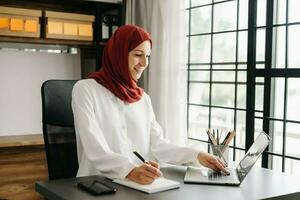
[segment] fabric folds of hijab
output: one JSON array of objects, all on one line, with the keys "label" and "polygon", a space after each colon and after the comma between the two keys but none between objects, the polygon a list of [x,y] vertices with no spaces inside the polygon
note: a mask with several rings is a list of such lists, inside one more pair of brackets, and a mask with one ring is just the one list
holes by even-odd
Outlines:
[{"label": "fabric folds of hijab", "polygon": [[124,25],[115,31],[111,37],[108,41],[104,50],[102,60],[102,68],[98,71],[93,73],[88,77],[94,79],[100,84],[112,92],[116,96],[120,99],[128,103],[133,103],[139,101],[142,97],[144,90],[137,85],[136,81],[132,79],[129,71],[128,60],[128,56],[129,52],[138,46],[138,45],[147,40],[151,41],[150,35],[141,28],[133,25]]}]

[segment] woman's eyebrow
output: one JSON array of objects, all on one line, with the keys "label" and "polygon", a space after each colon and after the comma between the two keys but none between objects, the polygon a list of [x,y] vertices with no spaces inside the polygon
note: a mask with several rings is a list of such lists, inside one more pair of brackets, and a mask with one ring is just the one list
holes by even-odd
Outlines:
[{"label": "woman's eyebrow", "polygon": [[[136,51],[146,54],[146,52],[142,51],[144,50],[139,50],[137,49],[132,51]],[[151,54],[151,50],[150,52],[147,53],[149,54]]]},{"label": "woman's eyebrow", "polygon": [[138,51],[144,53],[144,51],[142,50],[132,50],[134,51]]}]

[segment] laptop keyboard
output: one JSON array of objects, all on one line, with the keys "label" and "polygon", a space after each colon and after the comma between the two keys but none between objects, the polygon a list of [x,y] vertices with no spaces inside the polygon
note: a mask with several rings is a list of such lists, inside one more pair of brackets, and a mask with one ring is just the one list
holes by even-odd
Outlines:
[{"label": "laptop keyboard", "polygon": [[207,177],[211,180],[212,179],[219,179],[223,177],[224,175],[222,173],[214,172],[212,173]]},{"label": "laptop keyboard", "polygon": [[190,167],[190,169],[189,167],[185,176],[185,182],[204,183],[219,184],[232,185],[230,184],[235,185],[239,184],[239,181],[235,169],[228,169],[230,173],[230,175],[226,175],[223,173],[219,173],[209,169],[202,169],[194,168]]},{"label": "laptop keyboard", "polygon": [[227,169],[230,173],[230,175],[225,175],[224,173],[220,172],[216,172],[212,170],[208,173],[208,180],[226,181],[234,179],[234,173],[235,173],[233,169]]}]

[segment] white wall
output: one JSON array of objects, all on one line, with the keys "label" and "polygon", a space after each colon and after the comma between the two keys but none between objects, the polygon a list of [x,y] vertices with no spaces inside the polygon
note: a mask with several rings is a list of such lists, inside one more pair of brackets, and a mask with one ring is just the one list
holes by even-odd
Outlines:
[{"label": "white wall", "polygon": [[0,50],[0,136],[9,135],[42,134],[41,84],[46,80],[51,79],[80,79],[81,75],[80,60],[80,53],[76,54],[59,54],[53,53],[31,52],[4,50]]}]

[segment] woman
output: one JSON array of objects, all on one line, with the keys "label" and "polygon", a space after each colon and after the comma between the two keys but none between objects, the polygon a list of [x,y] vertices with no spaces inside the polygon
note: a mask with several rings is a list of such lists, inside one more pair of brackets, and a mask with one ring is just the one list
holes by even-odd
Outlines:
[{"label": "woman", "polygon": [[162,130],[155,118],[149,96],[137,85],[137,81],[148,66],[152,43],[149,34],[139,27],[132,25],[125,25],[116,30],[109,40],[104,50],[102,66],[101,70],[92,74],[88,79],[82,80],[77,82],[73,90],[72,105],[76,132],[79,167],[77,176],[95,175],[100,173],[109,178],[127,178],[135,182],[142,184],[150,184],[157,178],[161,176],[158,164],[154,161],[147,163],[142,163],[133,153],[133,151],[138,151],[148,160],[156,159],[162,162],[177,164],[182,164],[198,160],[203,165],[217,171],[221,170],[225,172],[224,165],[220,160],[209,154],[186,147],[180,147],[170,144],[163,139]]}]

